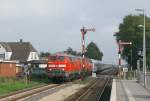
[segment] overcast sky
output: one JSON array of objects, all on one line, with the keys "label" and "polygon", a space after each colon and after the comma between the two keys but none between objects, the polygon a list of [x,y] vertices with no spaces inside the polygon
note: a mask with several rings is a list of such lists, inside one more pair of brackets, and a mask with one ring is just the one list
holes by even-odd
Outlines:
[{"label": "overcast sky", "polygon": [[81,35],[80,30],[82,26],[89,28],[94,28],[97,30],[94,32],[88,32],[86,36],[86,46],[90,41],[94,41],[100,49],[104,54],[103,61],[109,63],[117,63],[117,45],[113,34],[118,31],[118,26],[122,21],[123,17],[129,14],[138,14],[133,10],[136,8],[142,8],[146,9],[147,16],[150,12],[150,0],[0,0],[0,41],[18,41],[21,37],[25,41],[30,41],[33,45],[38,51],[48,51],[52,53],[65,50],[69,47],[71,47],[77,51],[81,51]]}]

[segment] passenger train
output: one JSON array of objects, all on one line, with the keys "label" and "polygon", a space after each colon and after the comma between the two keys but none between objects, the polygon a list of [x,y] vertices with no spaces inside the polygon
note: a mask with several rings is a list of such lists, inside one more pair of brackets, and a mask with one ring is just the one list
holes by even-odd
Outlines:
[{"label": "passenger train", "polygon": [[96,72],[102,69],[103,68],[103,64],[100,62],[102,61],[91,59],[92,63],[92,72]]}]

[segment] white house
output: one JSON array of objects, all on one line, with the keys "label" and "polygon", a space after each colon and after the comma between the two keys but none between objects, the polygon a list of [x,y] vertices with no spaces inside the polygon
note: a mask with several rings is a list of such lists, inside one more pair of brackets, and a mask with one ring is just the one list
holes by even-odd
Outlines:
[{"label": "white house", "polygon": [[9,60],[13,60],[21,62],[25,62],[35,60],[39,60],[38,52],[36,50],[31,44],[30,42],[23,42],[21,39],[20,42],[0,42],[0,60],[3,61]]}]

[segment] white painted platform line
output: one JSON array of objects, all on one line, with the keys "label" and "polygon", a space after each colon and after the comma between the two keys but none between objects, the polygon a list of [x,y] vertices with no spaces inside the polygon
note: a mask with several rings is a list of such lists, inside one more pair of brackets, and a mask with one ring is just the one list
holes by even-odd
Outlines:
[{"label": "white painted platform line", "polygon": [[116,91],[116,79],[113,79],[113,81],[111,93],[110,101],[117,101],[116,96],[117,98]]}]

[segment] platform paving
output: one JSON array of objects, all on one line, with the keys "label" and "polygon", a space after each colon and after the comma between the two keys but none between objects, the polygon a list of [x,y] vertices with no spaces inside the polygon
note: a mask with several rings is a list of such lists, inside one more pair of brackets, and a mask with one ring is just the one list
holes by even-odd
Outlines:
[{"label": "platform paving", "polygon": [[141,84],[137,83],[137,81],[135,80],[124,80],[117,79],[113,80],[112,90],[111,93],[111,97],[110,101],[150,101],[150,91],[144,88]]}]

